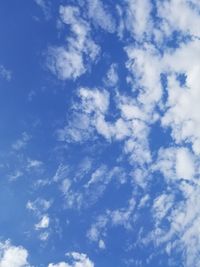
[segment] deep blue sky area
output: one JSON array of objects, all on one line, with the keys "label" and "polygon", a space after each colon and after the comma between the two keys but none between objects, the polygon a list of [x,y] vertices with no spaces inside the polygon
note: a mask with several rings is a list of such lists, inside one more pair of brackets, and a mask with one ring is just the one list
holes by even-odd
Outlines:
[{"label": "deep blue sky area", "polygon": [[199,109],[200,93],[199,83],[200,67],[200,5],[198,0],[131,0],[119,1],[93,0],[23,0],[19,1],[1,0],[0,7],[0,267],[191,267],[200,267],[200,232],[199,228],[200,216],[199,160],[200,152],[200,113]]}]

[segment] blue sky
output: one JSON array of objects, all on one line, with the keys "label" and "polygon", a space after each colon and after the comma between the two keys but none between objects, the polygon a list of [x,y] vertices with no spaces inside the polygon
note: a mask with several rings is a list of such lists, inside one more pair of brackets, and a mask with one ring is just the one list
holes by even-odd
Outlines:
[{"label": "blue sky", "polygon": [[200,210],[200,185],[199,181],[200,173],[200,112],[199,108],[200,94],[199,82],[200,70],[200,2],[196,0],[128,0],[121,1],[105,0],[21,0],[19,5],[18,1],[1,0],[0,7],[0,155],[0,267],[164,267],[200,267]]}]

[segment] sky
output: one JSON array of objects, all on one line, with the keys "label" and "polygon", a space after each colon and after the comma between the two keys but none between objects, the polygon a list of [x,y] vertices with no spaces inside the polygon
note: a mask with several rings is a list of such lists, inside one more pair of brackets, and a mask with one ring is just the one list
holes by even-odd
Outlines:
[{"label": "sky", "polygon": [[0,212],[0,267],[200,267],[200,92],[200,0],[20,0],[0,0]]}]

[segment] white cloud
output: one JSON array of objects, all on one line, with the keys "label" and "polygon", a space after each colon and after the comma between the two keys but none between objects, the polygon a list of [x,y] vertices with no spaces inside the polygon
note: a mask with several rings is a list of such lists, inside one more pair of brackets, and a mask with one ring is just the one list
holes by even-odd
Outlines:
[{"label": "white cloud", "polygon": [[49,232],[45,231],[45,232],[40,233],[39,238],[41,241],[47,241],[49,237]]},{"label": "white cloud", "polygon": [[62,262],[55,264],[51,263],[47,266],[50,267],[93,267],[95,266],[93,262],[88,258],[86,254],[75,252],[71,252],[73,253],[68,253],[67,256],[71,259],[71,263]]},{"label": "white cloud", "polygon": [[19,177],[23,176],[23,172],[19,171],[21,170],[16,170],[18,171],[14,172],[14,174],[8,175],[9,182],[10,181],[14,181],[18,179]]},{"label": "white cloud", "polygon": [[52,205],[52,201],[47,200],[42,198],[37,198],[36,200],[32,201],[28,201],[26,205],[26,208],[29,210],[34,212],[37,216],[41,216],[42,213],[47,211],[51,206]]},{"label": "white cloud", "polygon": [[107,209],[105,213],[106,214],[100,215],[96,218],[96,220],[91,226],[87,233],[87,236],[90,241],[93,242],[97,243],[100,249],[105,249],[105,244],[104,239],[106,238],[109,227],[113,226],[117,227],[118,226],[122,226],[127,230],[131,230],[132,228],[132,223],[134,218],[134,214],[136,203],[135,198],[131,197],[128,202],[128,206],[120,209],[112,210]]},{"label": "white cloud", "polygon": [[27,162],[28,160],[27,165],[27,170],[34,169],[40,169],[40,168],[43,164],[43,162],[38,160],[28,159]]},{"label": "white cloud", "polygon": [[104,81],[107,86],[113,86],[111,87],[117,86],[117,84],[119,80],[118,72],[118,68],[117,64],[113,63],[112,63],[107,73],[106,78]]},{"label": "white cloud", "polygon": [[192,155],[187,149],[181,148],[183,149],[179,149],[176,156],[176,172],[177,176],[182,178],[185,179],[190,179],[194,176],[195,172],[195,168],[194,163],[192,156]]},{"label": "white cloud", "polygon": [[[189,2],[191,1],[179,0],[172,0],[168,1],[164,0],[166,1],[159,1],[157,2],[159,15],[162,19],[167,21],[170,32],[174,30],[179,30],[183,32],[185,34],[190,34],[194,36],[199,37],[200,35],[200,31],[199,27],[196,26],[200,24],[200,19],[199,14],[197,9],[192,7]],[[194,1],[193,4],[198,5]]]},{"label": "white cloud", "polygon": [[174,203],[174,196],[166,193],[163,193],[163,194],[159,196],[154,200],[153,207],[153,215],[156,221],[156,224],[159,224],[163,218],[167,215],[168,212],[172,207]]},{"label": "white cloud", "polygon": [[28,262],[28,253],[26,249],[20,246],[15,246],[11,245],[9,241],[8,241],[4,243],[0,243],[0,267],[30,267],[29,263]]},{"label": "white cloud", "polygon": [[134,198],[130,198],[128,205],[128,207],[116,210],[110,212],[111,220],[113,225],[121,225],[125,227],[123,228],[129,229],[133,228],[132,227],[133,211],[135,210],[135,205],[136,203]]},{"label": "white cloud", "polygon": [[157,170],[163,173],[164,177],[172,181],[178,179],[194,180],[195,176],[195,158],[189,150],[189,149],[183,147],[179,148],[172,147],[170,148],[164,149],[160,149],[158,156],[158,160],[156,164],[154,164],[153,169],[153,170]]},{"label": "white cloud", "polygon": [[[194,151],[197,155],[200,154],[200,126],[199,128],[200,118],[199,102],[200,100],[199,85],[198,81],[200,73],[199,61],[200,59],[200,48],[199,41],[195,40],[183,45],[176,51],[170,55],[165,57],[166,64],[169,66],[170,70],[174,72],[174,75],[171,75],[168,79],[168,97],[166,105],[167,109],[168,108],[163,118],[162,117],[162,122],[164,127],[170,127],[172,130],[172,135],[176,142],[180,144],[183,142],[191,143]],[[185,74],[186,78],[186,84],[181,86],[179,82],[176,78],[175,73],[181,73]]]},{"label": "white cloud", "polygon": [[72,34],[67,40],[66,46],[54,47],[49,48],[49,59],[48,66],[52,72],[56,74],[59,78],[63,80],[68,79],[76,79],[87,71],[87,64],[94,61],[97,57],[99,53],[100,49],[95,43],[92,39],[90,35],[90,25],[85,20],[81,18],[79,8],[74,6],[60,6],[60,17],[62,22],[70,28]]},{"label": "white cloud", "polygon": [[150,114],[153,110],[156,104],[161,100],[162,94],[162,87],[160,81],[160,73],[162,72],[163,66],[159,52],[151,45],[148,44],[143,47],[138,48],[134,46],[130,46],[126,48],[126,51],[128,56],[128,60],[126,64],[127,67],[134,77],[133,90],[139,92],[137,99],[143,106],[145,113]]},{"label": "white cloud", "polygon": [[36,224],[35,225],[35,229],[38,230],[44,229],[49,227],[50,220],[49,216],[45,214],[46,215],[43,215],[40,221]]},{"label": "white cloud", "polygon": [[99,241],[99,248],[101,249],[105,249],[106,247],[105,243],[101,238]]},{"label": "white cloud", "polygon": [[140,40],[147,36],[151,30],[152,26],[151,19],[150,15],[152,7],[151,6],[151,1],[147,0],[126,0],[127,6],[125,23],[127,28],[133,36],[134,35],[139,40]]}]

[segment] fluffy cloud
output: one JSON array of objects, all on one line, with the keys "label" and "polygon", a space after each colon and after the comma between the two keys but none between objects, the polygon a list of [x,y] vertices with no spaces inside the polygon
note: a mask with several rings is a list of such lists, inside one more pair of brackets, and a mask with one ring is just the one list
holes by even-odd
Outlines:
[{"label": "fluffy cloud", "polygon": [[26,249],[20,246],[15,246],[11,245],[9,241],[8,241],[4,243],[0,243],[0,266],[3,267],[30,267],[30,266],[28,262],[28,253]]}]

